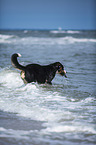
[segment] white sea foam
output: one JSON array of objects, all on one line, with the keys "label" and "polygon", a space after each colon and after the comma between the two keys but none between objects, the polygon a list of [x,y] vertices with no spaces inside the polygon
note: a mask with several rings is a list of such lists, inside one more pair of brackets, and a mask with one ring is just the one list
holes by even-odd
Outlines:
[{"label": "white sea foam", "polygon": [[73,34],[82,33],[79,31],[75,31],[69,30],[67,31],[66,32],[66,33]]},{"label": "white sea foam", "polygon": [[81,42],[79,43],[85,42],[83,43],[88,42],[96,42],[96,39],[92,39],[84,38],[80,38],[68,37],[59,38],[61,39],[60,45],[62,43],[72,43]]},{"label": "white sea foam", "polygon": [[12,88],[21,86],[23,83],[23,82],[20,78],[20,76],[18,72],[11,71],[8,69],[4,69],[4,70],[0,72],[0,80],[3,86],[6,86],[8,88]]},{"label": "white sea foam", "polygon": [[42,38],[30,37],[18,39],[17,41],[12,41],[14,42],[10,41],[13,43],[20,43],[18,44],[22,43],[24,45],[30,44],[29,43],[33,45],[33,44],[36,45],[63,45],[77,43],[83,43],[92,42],[90,43],[95,42],[96,42],[96,39],[92,39],[80,38],[68,37],[70,36],[66,37],[58,38],[51,38],[53,39],[49,38]]},{"label": "white sea foam", "polygon": [[75,133],[80,132],[87,132],[91,133],[96,134],[96,130],[95,130],[91,127],[87,126],[83,126],[79,125],[78,126],[66,125],[61,125],[57,124],[57,126],[55,125],[54,127],[54,125],[44,130],[44,132],[58,132],[56,133],[65,132],[75,132],[73,133],[77,132]]},{"label": "white sea foam", "polygon": [[13,35],[8,35],[0,34],[0,39],[8,39],[13,37]]},{"label": "white sea foam", "polygon": [[[82,121],[82,119],[77,125],[75,120],[79,120],[81,115],[79,116],[73,111],[77,111],[79,109],[83,109],[86,107],[83,107],[86,101],[87,102],[89,103],[92,102],[92,99],[85,99],[85,101],[68,101],[67,96],[63,95],[63,97],[59,92],[55,91],[57,90],[53,91],[44,90],[42,86],[40,86],[37,84],[30,84],[24,85],[23,82],[20,77],[18,71],[14,71],[7,68],[8,69],[1,70],[0,73],[0,78],[1,82],[0,83],[1,84],[0,91],[0,110],[8,112],[15,113],[19,116],[22,116],[26,118],[31,118],[29,119],[40,121],[44,121],[44,123],[43,125],[47,128],[42,130],[42,133],[51,132],[89,132],[95,134],[96,132],[94,129],[94,126],[89,127],[87,121],[85,125]],[[5,132],[7,131],[11,134],[15,134],[15,132],[10,130],[5,130],[1,128],[1,131]],[[23,132],[19,132],[20,137],[22,133]],[[71,126],[70,124],[71,122],[73,122]]]},{"label": "white sea foam", "polygon": [[96,39],[92,39],[82,38],[76,38],[68,36],[67,37],[57,38],[52,38],[54,39],[48,38],[33,38],[35,37],[31,38],[33,37],[26,38],[22,38],[21,41],[22,43],[22,40],[24,44],[25,42],[25,44],[31,42],[29,43],[36,44],[40,44],[47,45],[45,44],[49,45],[60,44],[58,45],[62,44],[63,45],[64,44],[65,46],[65,44],[78,43],[95,42],[96,42]]},{"label": "white sea foam", "polygon": [[67,30],[52,30],[54,31],[50,31],[50,33],[58,34],[61,33],[66,33],[73,34],[82,33],[79,31],[75,31],[69,30],[65,31]]},{"label": "white sea foam", "polygon": [[0,34],[0,43],[10,43],[10,40],[9,39],[15,36],[11,35],[8,35]]},{"label": "white sea foam", "polygon": [[53,30],[55,31],[50,31],[50,33],[58,34],[59,33],[66,33],[66,31],[60,30]]},{"label": "white sea foam", "polygon": [[[56,45],[54,44],[59,45],[61,44],[62,45],[74,43],[83,43],[92,42],[96,42],[96,39],[84,38],[77,38],[70,36],[62,37],[56,38],[58,37],[51,38],[47,38],[31,37],[25,37],[23,38],[15,37],[12,35],[0,35],[0,43],[5,43],[20,44],[18,45],[22,44],[25,45],[32,44],[47,45]],[[70,31],[66,32],[69,33],[69,32],[72,33],[73,31],[72,32]],[[73,32],[76,33],[78,33],[78,31]],[[54,33],[57,33],[57,31],[55,32],[54,30]],[[62,33],[66,33],[64,32],[62,31]]]},{"label": "white sea foam", "polygon": [[0,137],[14,138],[27,139],[29,139],[28,135],[33,132],[30,130],[31,131],[18,130],[8,129],[1,127],[0,128],[0,133],[1,131]]},{"label": "white sea foam", "polygon": [[28,30],[24,30],[24,33],[28,33]]}]

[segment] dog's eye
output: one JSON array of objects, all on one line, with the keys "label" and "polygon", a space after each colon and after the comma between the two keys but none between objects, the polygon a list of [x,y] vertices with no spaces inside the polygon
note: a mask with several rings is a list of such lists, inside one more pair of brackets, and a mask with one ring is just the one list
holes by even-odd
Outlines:
[{"label": "dog's eye", "polygon": [[58,69],[59,71],[63,69],[62,68],[61,66],[58,66]]}]

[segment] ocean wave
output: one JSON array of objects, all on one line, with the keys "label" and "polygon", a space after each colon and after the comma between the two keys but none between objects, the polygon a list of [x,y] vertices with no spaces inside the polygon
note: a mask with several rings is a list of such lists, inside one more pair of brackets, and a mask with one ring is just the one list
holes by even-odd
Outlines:
[{"label": "ocean wave", "polygon": [[59,31],[61,30],[54,30],[49,32],[52,33],[57,34],[62,33],[66,33],[66,31],[61,31],[63,30]]},{"label": "ocean wave", "polygon": [[24,30],[24,33],[28,33],[28,30]]},{"label": "ocean wave", "polygon": [[69,43],[82,42],[96,42],[96,39],[83,38],[79,38],[71,37],[64,37],[62,38],[59,39],[66,41],[64,42]]},{"label": "ocean wave", "polygon": [[54,125],[49,128],[45,129],[44,132],[58,132],[56,133],[64,132],[68,132],[66,133],[71,132],[76,132],[74,133],[83,132],[88,132],[94,134],[96,134],[96,130],[91,127],[87,126],[82,126],[84,125],[79,124],[76,126],[68,125],[70,126],[65,125],[61,125],[57,124],[57,126],[54,126]]},{"label": "ocean wave", "polygon": [[11,43],[10,38],[14,38],[16,36],[12,35],[8,35],[0,34],[0,43]]},{"label": "ocean wave", "polygon": [[96,43],[96,39],[88,38],[76,38],[71,36],[61,37],[57,38],[59,37],[54,37],[50,38],[50,37],[45,38],[41,37],[28,37],[30,36],[26,37],[19,37],[12,35],[0,35],[0,43],[5,43],[20,44],[24,44],[22,45],[26,44],[24,45],[32,44],[47,45],[55,45],[55,44],[59,45],[63,45],[75,43],[88,43],[86,42]]},{"label": "ocean wave", "polygon": [[[53,90],[51,85],[50,87],[49,85],[49,92],[46,86],[46,89],[43,89],[44,87],[35,83],[33,83],[25,85],[19,75],[18,71],[12,70],[9,68],[4,68],[6,69],[1,69],[0,74],[0,86],[1,84],[0,91],[0,110],[7,112],[14,113],[18,116],[28,118],[32,120],[40,121],[44,121],[43,125],[46,129],[42,129],[42,133],[46,134],[47,131],[47,133],[51,132],[57,132],[55,133],[62,132],[71,132],[69,133],[76,132],[87,132],[95,135],[96,131],[94,130],[94,126],[89,128],[88,123],[84,124],[80,116],[85,117],[84,113],[83,115],[83,111],[85,108],[84,104],[85,105],[86,103],[90,104],[90,103],[94,102],[94,98],[92,99],[93,98],[84,99],[84,101],[82,101],[78,99],[78,101],[74,101],[78,98],[74,98],[69,101],[68,97],[65,95],[57,91],[57,89]],[[76,124],[76,120],[80,120],[79,123],[81,124]],[[5,132],[7,131],[1,128],[1,131]],[[79,109],[82,113],[78,114]],[[93,109],[88,106],[87,109]],[[10,132],[10,136],[12,132],[9,130],[6,130]],[[73,125],[70,125],[71,121]],[[19,132],[20,134],[23,132]],[[90,117],[90,116],[91,115],[87,116]]]},{"label": "ocean wave", "polygon": [[75,43],[85,43],[89,42],[92,43],[96,43],[96,39],[93,39],[81,38],[67,37],[69,36],[65,37],[59,38],[45,38],[31,37],[23,38],[19,39],[16,41],[13,42],[16,43],[22,43],[26,45],[28,44],[32,44],[47,45],[56,45],[54,44],[59,45],[63,45]]},{"label": "ocean wave", "polygon": [[75,31],[69,30],[65,32],[71,34],[77,34],[82,32],[78,31]]},{"label": "ocean wave", "polygon": [[30,130],[31,131],[18,130],[8,129],[1,127],[0,128],[0,137],[4,137],[8,138],[9,137],[14,138],[25,139],[29,139],[28,135],[33,132]]},{"label": "ocean wave", "polygon": [[65,31],[67,30],[52,30],[54,31],[50,31],[50,33],[58,34],[62,33],[61,34],[63,33],[70,34],[77,34],[82,32],[78,31],[74,31],[70,30]]}]

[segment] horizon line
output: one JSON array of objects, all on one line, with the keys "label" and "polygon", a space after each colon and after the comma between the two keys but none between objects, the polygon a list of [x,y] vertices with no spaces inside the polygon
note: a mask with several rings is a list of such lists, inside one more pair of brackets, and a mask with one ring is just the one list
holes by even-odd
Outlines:
[{"label": "horizon line", "polygon": [[62,28],[59,30],[59,28],[50,29],[48,28],[45,29],[44,27],[44,29],[40,28],[30,28],[32,29],[28,28],[2,28],[4,29],[0,28],[0,32],[2,30],[27,30],[32,31],[33,30],[34,31],[39,30],[37,31],[42,31],[46,30],[46,31],[50,30],[54,30],[62,31],[63,30],[68,31],[66,30],[79,31],[96,31],[96,29],[64,29]]}]

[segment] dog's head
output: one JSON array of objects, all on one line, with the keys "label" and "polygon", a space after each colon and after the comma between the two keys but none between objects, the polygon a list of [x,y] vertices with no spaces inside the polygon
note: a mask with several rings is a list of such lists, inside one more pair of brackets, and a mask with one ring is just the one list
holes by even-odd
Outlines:
[{"label": "dog's head", "polygon": [[66,77],[67,79],[66,72],[64,69],[64,67],[60,62],[56,62],[55,65],[57,71],[55,72],[61,75]]}]

